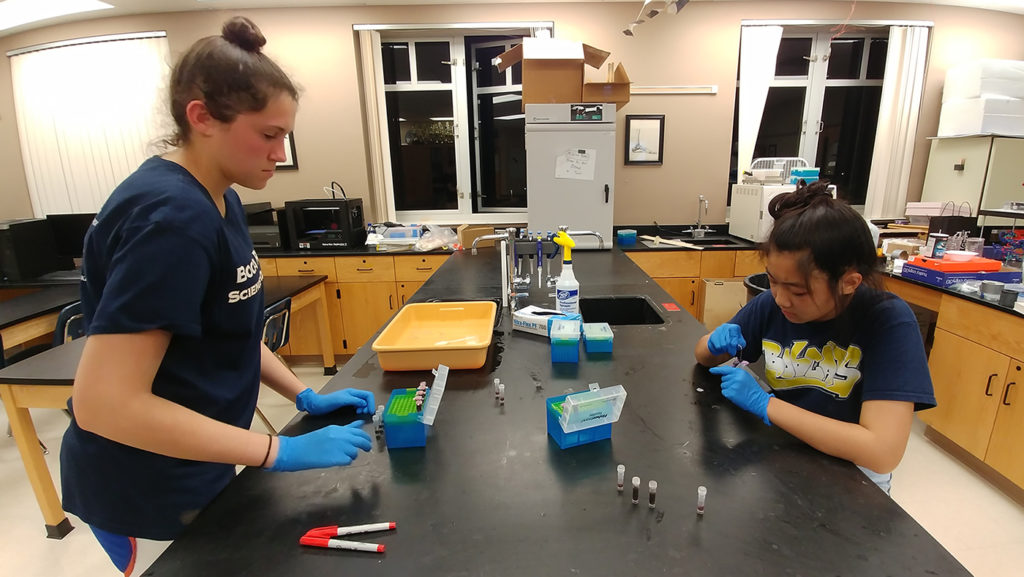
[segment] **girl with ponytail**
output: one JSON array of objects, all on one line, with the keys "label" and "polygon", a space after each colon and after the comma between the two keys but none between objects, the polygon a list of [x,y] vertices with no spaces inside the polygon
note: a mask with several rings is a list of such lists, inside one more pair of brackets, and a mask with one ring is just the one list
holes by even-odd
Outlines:
[{"label": "girl with ponytail", "polygon": [[[774,197],[768,208],[776,223],[761,249],[771,290],[755,297],[729,321],[702,338],[694,349],[697,361],[722,377],[722,392],[732,402],[759,417],[767,425],[777,425],[821,451],[856,463],[875,483],[888,493],[892,474],[905,452],[914,411],[936,406],[918,322],[906,303],[881,289],[876,266],[876,252],[867,223],[854,209],[828,194],[825,183],[820,181]],[[747,370],[725,362],[740,353],[740,361],[755,362],[763,355],[768,391],[763,390]]]}]

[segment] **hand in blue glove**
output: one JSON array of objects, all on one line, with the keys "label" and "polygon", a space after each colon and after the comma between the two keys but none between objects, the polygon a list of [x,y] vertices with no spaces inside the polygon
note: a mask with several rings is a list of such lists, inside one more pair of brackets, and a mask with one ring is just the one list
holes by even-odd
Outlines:
[{"label": "hand in blue glove", "polygon": [[323,395],[314,392],[311,388],[307,388],[296,396],[296,406],[298,410],[307,412],[312,415],[320,415],[328,413],[345,406],[354,406],[358,414],[371,414],[375,412],[374,397],[371,392],[355,389],[346,389]]},{"label": "hand in blue glove", "polygon": [[296,471],[350,464],[357,456],[359,450],[369,451],[372,447],[369,435],[360,428],[364,421],[356,421],[345,426],[331,425],[303,435],[292,437],[278,436],[279,444],[277,456],[269,471]]},{"label": "hand in blue glove", "polygon": [[761,418],[767,425],[771,425],[767,413],[769,399],[775,396],[762,390],[751,374],[742,367],[719,366],[710,369],[710,373],[722,376],[721,388],[723,395],[736,405],[745,410]]},{"label": "hand in blue glove", "polygon": [[709,336],[707,343],[708,350],[713,355],[729,354],[732,355],[736,354],[737,348],[746,346],[746,342],[743,336],[739,325],[728,323],[724,323],[716,328]]}]

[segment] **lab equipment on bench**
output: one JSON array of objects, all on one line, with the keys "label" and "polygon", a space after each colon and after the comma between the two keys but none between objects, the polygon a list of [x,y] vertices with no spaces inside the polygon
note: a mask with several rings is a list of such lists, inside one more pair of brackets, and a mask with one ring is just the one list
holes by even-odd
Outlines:
[{"label": "lab equipment on bench", "polygon": [[422,447],[426,445],[427,427],[433,425],[445,388],[449,368],[442,364],[432,371],[434,375],[433,384],[423,393],[424,401],[422,410],[417,409],[415,401],[418,388],[393,389],[383,414],[384,438],[388,450],[409,447]]},{"label": "lab equipment on bench", "polygon": [[565,230],[560,230],[553,240],[557,244],[562,247],[563,257],[561,274],[556,284],[556,298],[557,308],[561,313],[574,314],[579,312],[579,284],[574,275],[572,267],[571,249],[577,245]]},{"label": "lab equipment on bench", "polygon": [[548,433],[562,449],[610,438],[613,423],[619,419],[627,394],[621,384],[603,390],[594,382],[588,391],[546,398],[547,424]]},{"label": "lab equipment on bench", "polygon": [[475,369],[483,366],[492,337],[497,304],[493,301],[467,301],[463,302],[440,302],[407,304],[397,313],[372,344],[372,350],[376,352],[381,368],[388,371],[407,371],[431,369],[440,362],[454,369]]},{"label": "lab equipment on bench", "polygon": [[603,238],[611,239],[615,180],[616,109],[614,104],[526,104],[525,141],[527,156],[528,229],[533,230],[555,230],[560,223],[567,223],[573,234],[578,230],[601,234],[600,238],[577,239],[577,248],[604,248]]}]

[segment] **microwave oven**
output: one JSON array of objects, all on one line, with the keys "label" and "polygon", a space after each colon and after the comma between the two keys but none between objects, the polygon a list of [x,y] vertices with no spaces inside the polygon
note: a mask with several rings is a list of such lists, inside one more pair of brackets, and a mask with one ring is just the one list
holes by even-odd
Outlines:
[{"label": "microwave oven", "polygon": [[299,250],[331,250],[360,247],[365,244],[367,234],[364,225],[363,205],[361,199],[310,199],[285,202],[285,226],[290,249]]}]

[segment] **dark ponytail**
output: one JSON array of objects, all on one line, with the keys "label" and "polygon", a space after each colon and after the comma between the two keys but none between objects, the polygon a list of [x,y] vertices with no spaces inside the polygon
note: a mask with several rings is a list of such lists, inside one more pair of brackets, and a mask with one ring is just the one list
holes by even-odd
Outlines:
[{"label": "dark ponytail", "polygon": [[261,51],[267,40],[256,25],[248,18],[236,16],[224,23],[221,35],[205,37],[195,42],[174,67],[170,81],[170,110],[177,130],[167,141],[173,146],[179,146],[188,142],[190,131],[186,110],[188,103],[194,100],[202,101],[215,119],[229,124],[241,113],[261,111],[278,94],[285,93],[297,100],[299,92],[281,68]]},{"label": "dark ponytail", "polygon": [[800,262],[807,281],[814,268],[823,271],[827,276],[839,304],[840,298],[839,284],[844,274],[850,271],[861,273],[864,284],[877,289],[881,287],[881,281],[876,269],[877,257],[873,239],[866,220],[845,202],[834,199],[827,189],[827,182],[817,181],[808,185],[800,185],[795,192],[776,195],[769,203],[769,214],[776,219],[768,240],[760,247],[764,256],[774,251],[806,254]]}]

